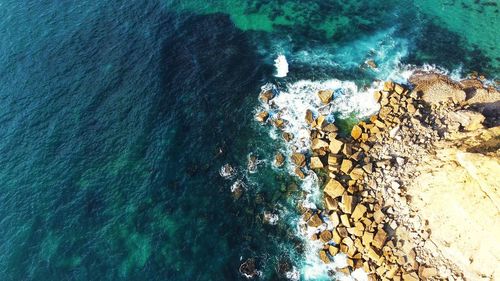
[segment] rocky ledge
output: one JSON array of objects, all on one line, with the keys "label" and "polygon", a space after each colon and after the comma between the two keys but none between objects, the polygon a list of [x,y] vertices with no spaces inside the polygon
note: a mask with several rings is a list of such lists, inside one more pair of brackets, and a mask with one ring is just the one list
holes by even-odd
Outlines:
[{"label": "rocky ledge", "polygon": [[[324,244],[318,255],[323,262],[330,263],[335,255],[343,252],[347,257],[347,268],[337,268],[336,274],[348,274],[361,267],[371,280],[499,280],[500,220],[499,152],[500,144],[499,109],[500,93],[494,88],[485,86],[480,79],[469,79],[456,82],[441,74],[417,72],[410,78],[408,86],[386,81],[383,89],[374,93],[374,97],[381,106],[379,113],[353,127],[349,137],[340,137],[336,126],[326,121],[324,116],[314,116],[309,110],[304,117],[310,126],[311,154],[294,153],[290,156],[297,175],[303,179],[305,170],[312,169],[321,178],[324,194],[324,209],[302,209],[306,228],[319,229],[311,238]],[[327,105],[332,99],[332,93],[326,90],[318,92],[318,98]],[[263,93],[267,103],[274,97],[271,93]],[[274,120],[273,124],[280,129],[283,124],[283,120]],[[268,115],[261,113],[256,117],[263,123]]]}]

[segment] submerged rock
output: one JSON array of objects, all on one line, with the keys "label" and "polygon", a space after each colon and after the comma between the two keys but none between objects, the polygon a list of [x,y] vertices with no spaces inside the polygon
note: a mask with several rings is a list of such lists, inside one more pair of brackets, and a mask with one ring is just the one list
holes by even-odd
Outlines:
[{"label": "submerged rock", "polygon": [[281,152],[277,152],[275,156],[275,165],[278,167],[282,167],[284,164],[285,158],[283,154]]},{"label": "submerged rock", "polygon": [[220,168],[219,173],[223,178],[227,179],[233,177],[236,173],[235,169],[230,165],[229,164],[225,164]]},{"label": "submerged rock", "polygon": [[256,268],[256,264],[255,259],[251,258],[250,258],[240,265],[239,272],[245,277],[249,279],[257,277],[259,274],[259,273]]}]

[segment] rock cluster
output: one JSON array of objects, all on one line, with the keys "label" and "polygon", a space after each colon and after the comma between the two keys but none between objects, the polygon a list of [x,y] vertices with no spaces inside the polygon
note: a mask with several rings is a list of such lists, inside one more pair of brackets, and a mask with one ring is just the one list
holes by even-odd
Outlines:
[{"label": "rock cluster", "polygon": [[[335,255],[343,252],[347,257],[347,267],[338,269],[340,273],[349,274],[356,269],[363,268],[371,280],[462,280],[464,276],[456,265],[438,252],[430,239],[432,232],[426,220],[419,217],[418,210],[411,208],[412,199],[407,190],[419,173],[418,166],[435,152],[435,147],[458,132],[471,132],[481,129],[485,125],[498,123],[498,111],[492,105],[498,105],[499,95],[495,88],[487,90],[473,81],[454,82],[438,74],[417,74],[410,78],[413,89],[391,82],[385,82],[382,90],[374,93],[374,97],[381,107],[378,113],[367,120],[356,124],[348,137],[339,137],[337,127],[322,115],[316,116],[309,109],[304,117],[310,128],[311,154],[295,152],[290,156],[290,161],[295,167],[295,173],[300,178],[305,178],[306,169],[311,169],[326,179],[323,186],[324,200],[324,209],[302,210],[306,228],[318,229],[311,239],[321,241],[324,245],[318,254],[323,263],[330,263]],[[262,112],[255,117],[261,122],[269,122],[280,128],[286,123],[277,116],[270,122],[267,113]],[[333,92],[326,90],[317,93],[322,104],[329,104],[333,98]],[[284,156],[278,153],[276,163],[284,163]],[[285,140],[289,141],[294,136],[283,133]],[[267,94],[267,103],[274,95]],[[499,146],[489,142],[489,146]]]}]

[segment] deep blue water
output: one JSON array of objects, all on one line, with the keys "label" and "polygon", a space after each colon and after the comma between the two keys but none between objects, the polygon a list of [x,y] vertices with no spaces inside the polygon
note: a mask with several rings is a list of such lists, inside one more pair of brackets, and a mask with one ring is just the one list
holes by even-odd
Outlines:
[{"label": "deep blue water", "polygon": [[[293,235],[293,226],[284,222],[274,226],[262,224],[262,210],[292,209],[299,194],[289,187],[298,181],[286,173],[271,169],[270,161],[260,164],[258,174],[249,174],[245,170],[248,154],[253,153],[261,159],[269,159],[282,144],[270,138],[267,129],[257,125],[253,119],[260,87],[267,82],[274,82],[272,60],[277,50],[272,46],[278,40],[288,40],[291,47],[278,50],[288,52],[304,48],[330,50],[317,38],[301,28],[287,34],[278,28],[275,32],[240,30],[225,13],[180,12],[162,1],[22,1],[4,0],[0,5],[0,280],[242,280],[238,270],[242,258],[256,257],[265,280],[278,280],[277,263],[291,259],[295,265],[299,265],[302,251],[298,238]],[[308,63],[307,59],[290,54],[293,59],[289,79],[322,78],[335,74],[336,78],[363,81],[373,78],[373,74],[363,74],[354,67],[328,67],[328,58],[319,57],[324,64]],[[423,54],[443,50],[443,45],[418,47],[418,43],[405,58],[410,63],[436,63],[451,68],[461,66],[495,75],[488,63],[486,55],[473,53],[470,65],[450,59],[446,64]],[[231,183],[219,176],[219,167],[230,162],[247,182],[248,191],[236,201],[228,190]],[[348,36],[334,39],[343,40],[338,48],[346,48],[353,39]],[[360,35],[368,35],[376,31],[360,29]],[[469,50],[456,45],[466,57]],[[436,26],[424,25],[427,32]]]}]

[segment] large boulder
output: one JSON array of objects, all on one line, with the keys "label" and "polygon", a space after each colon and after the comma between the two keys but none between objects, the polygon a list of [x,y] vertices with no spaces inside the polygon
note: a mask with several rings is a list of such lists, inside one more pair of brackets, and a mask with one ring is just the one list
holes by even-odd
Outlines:
[{"label": "large boulder", "polygon": [[437,104],[451,100],[457,103],[464,102],[466,99],[466,94],[461,88],[459,84],[453,81],[446,76],[434,73],[419,73],[417,72],[410,77],[409,80],[415,87],[414,87],[413,91],[420,95],[421,95],[422,99],[429,104]]},{"label": "large boulder", "polygon": [[251,259],[247,259],[244,263],[243,262],[240,266],[239,270],[241,274],[247,278],[254,278],[258,276],[258,272],[256,268],[256,263],[254,259],[253,258],[249,258]]},{"label": "large boulder", "polygon": [[292,161],[296,166],[301,167],[305,166],[305,160],[306,158],[304,154],[300,153],[293,153],[292,156]]},{"label": "large boulder", "polygon": [[458,110],[460,111],[453,112],[449,112],[448,117],[450,121],[458,123],[467,131],[471,131],[482,128],[483,126],[482,124],[486,118],[480,113],[468,110]]},{"label": "large boulder", "polygon": [[266,90],[262,92],[261,92],[259,97],[264,103],[268,103],[270,100],[274,98],[274,94],[272,90]]},{"label": "large boulder", "polygon": [[335,198],[340,196],[345,192],[345,188],[343,187],[341,183],[334,179],[330,179],[326,186],[325,185],[324,191],[326,194],[332,198]]}]

